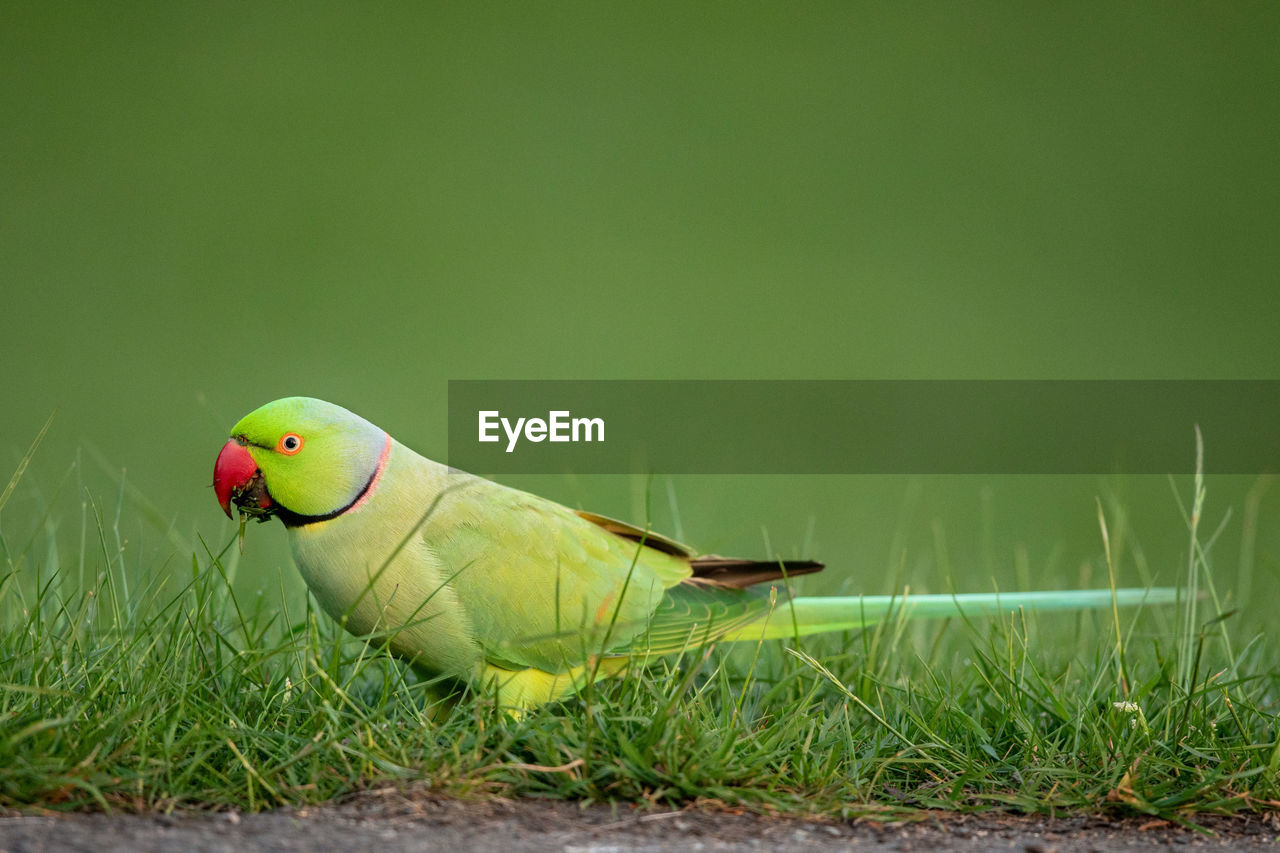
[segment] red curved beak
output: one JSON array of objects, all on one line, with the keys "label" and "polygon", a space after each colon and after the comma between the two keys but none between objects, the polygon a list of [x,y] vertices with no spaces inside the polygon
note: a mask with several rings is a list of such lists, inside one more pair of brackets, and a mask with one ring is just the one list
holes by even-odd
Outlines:
[{"label": "red curved beak", "polygon": [[[232,518],[231,503],[233,498],[244,492],[258,474],[258,467],[244,445],[233,439],[226,443],[219,454],[215,463],[213,486],[219,503],[228,517]],[[259,505],[264,508],[270,506],[271,500],[264,492],[259,499]]]}]

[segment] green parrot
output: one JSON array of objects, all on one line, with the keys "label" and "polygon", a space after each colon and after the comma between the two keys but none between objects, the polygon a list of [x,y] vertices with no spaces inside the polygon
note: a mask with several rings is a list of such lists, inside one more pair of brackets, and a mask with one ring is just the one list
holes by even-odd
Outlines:
[{"label": "green parrot", "polygon": [[1015,610],[1022,607],[1067,610],[1174,601],[1175,589],[1131,589],[953,595],[818,597],[787,597],[787,579],[824,568],[815,561],[753,561],[698,554],[669,538],[605,517],[572,509],[424,458],[357,414],[317,398],[289,397],[266,404],[238,421],[215,463],[214,489],[224,512],[284,522],[297,568],[321,607],[354,635],[385,637],[391,650],[424,672],[496,692],[500,705],[518,712],[566,696],[592,679],[619,674],[636,655],[661,655],[717,641],[758,640],[854,629],[873,623],[896,611],[912,618]]}]

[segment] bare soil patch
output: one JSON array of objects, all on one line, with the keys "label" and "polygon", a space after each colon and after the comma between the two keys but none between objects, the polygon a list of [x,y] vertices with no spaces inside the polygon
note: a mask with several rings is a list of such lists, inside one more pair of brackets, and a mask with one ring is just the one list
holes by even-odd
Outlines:
[{"label": "bare soil patch", "polygon": [[1270,850],[1280,835],[1280,814],[1198,818],[1202,832],[1158,819],[1091,816],[1052,818],[1036,816],[927,814],[910,821],[815,821],[708,810],[648,811],[547,801],[461,800],[430,794],[384,790],[361,794],[339,804],[254,814],[102,815],[19,815],[0,818],[0,853],[37,853],[41,851],[136,851],[157,853],[180,850],[238,853],[248,850],[347,853],[354,848],[389,853],[404,851],[564,851],[568,853],[604,853],[608,851],[922,851],[940,849],[963,851],[1011,850],[1039,853],[1087,851]]}]

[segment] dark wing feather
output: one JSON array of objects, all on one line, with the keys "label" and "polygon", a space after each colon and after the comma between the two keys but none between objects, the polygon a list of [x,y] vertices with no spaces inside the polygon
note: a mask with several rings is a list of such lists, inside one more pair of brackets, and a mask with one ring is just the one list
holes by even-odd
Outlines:
[{"label": "dark wing feather", "polygon": [[722,586],[741,589],[754,584],[819,572],[825,567],[823,563],[810,560],[786,561],[756,561],[723,557],[715,555],[705,555],[691,560],[694,579]]},{"label": "dark wing feather", "polygon": [[618,536],[637,542],[643,542],[646,546],[668,554],[692,559],[694,555],[693,550],[679,542],[656,533],[639,528],[631,524],[601,515],[579,510],[575,510],[578,516]]},{"label": "dark wing feather", "polygon": [[724,587],[740,589],[763,582],[818,572],[824,568],[824,564],[810,560],[782,561],[758,561],[712,555],[696,556],[691,548],[670,538],[637,527],[631,524],[604,516],[579,510],[577,515],[615,535],[638,542],[661,552],[689,559],[694,579]]}]

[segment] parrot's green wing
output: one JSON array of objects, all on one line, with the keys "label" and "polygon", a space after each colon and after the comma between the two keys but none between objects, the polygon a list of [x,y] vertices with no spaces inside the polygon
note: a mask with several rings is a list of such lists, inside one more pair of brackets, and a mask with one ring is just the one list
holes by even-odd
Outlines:
[{"label": "parrot's green wing", "polygon": [[[735,633],[743,633],[747,626],[759,621],[770,612],[771,598],[766,590],[730,588],[690,579],[669,590],[649,619],[646,631],[638,634],[625,650],[629,653],[663,655],[704,645]],[[786,597],[781,595],[774,600],[784,602],[777,607],[785,608]]]},{"label": "parrot's green wing", "polygon": [[594,655],[623,648],[647,629],[650,617],[670,589],[692,574],[687,556],[651,547],[616,534],[558,504],[476,478],[452,492],[423,530],[427,544],[443,565],[454,567],[451,585],[465,610],[487,661],[506,669],[536,668],[550,673],[563,672],[587,662]]}]

